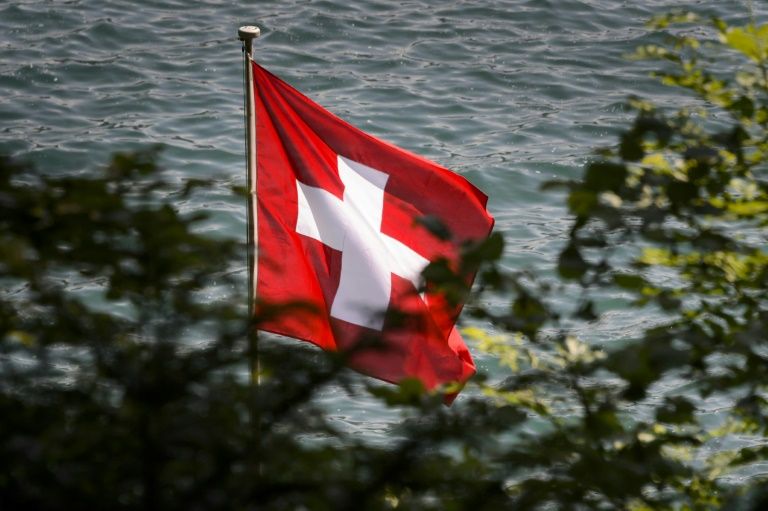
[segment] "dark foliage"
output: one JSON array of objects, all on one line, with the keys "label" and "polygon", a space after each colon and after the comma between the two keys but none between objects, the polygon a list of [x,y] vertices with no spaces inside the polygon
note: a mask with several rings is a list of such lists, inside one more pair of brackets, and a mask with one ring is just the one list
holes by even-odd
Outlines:
[{"label": "dark foliage", "polygon": [[[601,150],[579,180],[547,186],[565,188],[574,223],[558,260],[556,280],[502,270],[503,239],[498,235],[466,249],[459,269],[438,260],[424,272],[432,289],[442,289],[451,301],[468,296],[466,274],[479,269],[478,294],[506,297],[504,308],[475,299],[466,312],[489,329],[466,328],[478,346],[493,353],[509,375],[498,385],[477,377],[466,397],[449,408],[411,380],[396,386],[372,386],[364,391],[403,415],[385,447],[364,442],[337,425],[318,396],[325,388],[341,389],[354,399],[361,389],[351,381],[342,356],[320,353],[297,343],[261,343],[261,386],[250,384],[248,336],[258,318],[248,318],[242,283],[230,269],[245,257],[239,245],[198,235],[203,215],[181,215],[172,205],[204,183],[192,182],[178,191],[168,185],[156,163],[156,150],[116,156],[98,176],[50,177],[18,162],[0,161],[0,509],[317,509],[322,510],[383,509],[763,509],[766,498],[759,469],[766,461],[768,371],[765,226],[768,222],[768,26],[730,27],[715,19],[707,36],[720,41],[705,48],[677,24],[695,22],[695,16],[682,13],[654,19],[655,28],[670,30],[670,45],[641,47],[639,56],[660,58],[672,68],[659,74],[664,82],[689,89],[701,100],[701,108],[667,113],[640,99],[631,100],[637,117],[615,146]],[[628,311],[652,308],[659,319],[628,338],[603,341],[588,338],[593,321],[601,321],[618,295]],[[570,311],[554,306],[553,293],[569,293],[576,298]],[[703,66],[702,50],[724,66],[715,73]],[[446,237],[432,218],[423,225]]]}]

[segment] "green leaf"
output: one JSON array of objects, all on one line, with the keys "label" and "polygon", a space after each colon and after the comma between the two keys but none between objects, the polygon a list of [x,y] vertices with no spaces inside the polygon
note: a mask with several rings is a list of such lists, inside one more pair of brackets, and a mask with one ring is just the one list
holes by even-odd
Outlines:
[{"label": "green leaf", "polygon": [[571,212],[576,215],[584,217],[588,216],[598,204],[597,194],[595,192],[583,189],[575,189],[569,194],[568,201],[568,205]]},{"label": "green leaf", "polygon": [[698,196],[698,187],[692,183],[681,181],[672,181],[667,188],[667,194],[670,201],[675,208],[690,206],[692,200]]},{"label": "green leaf", "polygon": [[656,417],[659,422],[671,423],[673,424],[694,423],[695,419],[694,417],[695,407],[690,401],[682,397],[667,397],[663,406],[657,409],[656,413]]},{"label": "green leaf", "polygon": [[415,223],[424,227],[432,234],[440,240],[446,241],[451,239],[451,232],[442,220],[436,216],[432,215],[424,215],[415,219]]},{"label": "green leaf", "polygon": [[642,277],[638,275],[628,274],[614,274],[613,279],[614,283],[621,288],[634,291],[638,291],[649,286],[648,282]]},{"label": "green leaf", "polygon": [[535,337],[539,329],[549,317],[548,311],[542,302],[537,298],[526,293],[522,293],[512,304],[512,316],[509,323],[512,330],[517,330],[531,337]]},{"label": "green leaf", "polygon": [[729,202],[726,206],[728,211],[742,217],[752,217],[768,211],[768,200],[752,200],[754,201]]},{"label": "green leaf", "polygon": [[497,260],[502,256],[504,248],[504,239],[500,232],[494,232],[479,246],[478,251],[486,261],[493,261]]},{"label": "green leaf", "polygon": [[744,27],[729,27],[721,37],[724,43],[745,55],[752,60],[758,63],[763,62],[768,58],[768,24],[757,27],[751,24]]},{"label": "green leaf", "polygon": [[633,130],[622,134],[619,150],[619,154],[622,159],[628,161],[637,161],[643,158],[645,152],[643,148],[643,140],[641,136]]},{"label": "green leaf", "polygon": [[382,398],[389,406],[400,405],[412,405],[419,404],[424,397],[428,394],[423,384],[420,380],[413,378],[405,378],[399,382],[397,386],[368,386],[369,392],[375,396]]},{"label": "green leaf", "polygon": [[575,244],[571,243],[560,254],[558,262],[558,271],[561,276],[567,279],[577,279],[583,276],[590,266],[583,258],[580,252]]},{"label": "green leaf", "polygon": [[618,192],[624,184],[627,174],[627,169],[625,165],[608,162],[593,162],[588,165],[585,173],[584,186],[588,189],[596,192],[609,191]]}]

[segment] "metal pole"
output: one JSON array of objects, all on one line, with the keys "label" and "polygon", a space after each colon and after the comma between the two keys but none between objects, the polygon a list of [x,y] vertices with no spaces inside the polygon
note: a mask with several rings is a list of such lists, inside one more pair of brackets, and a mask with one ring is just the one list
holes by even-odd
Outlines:
[{"label": "metal pole", "polygon": [[[245,107],[246,127],[246,134],[247,188],[248,192],[247,209],[248,277],[248,295],[249,318],[253,317],[255,309],[257,274],[257,239],[256,196],[256,119],[253,80],[253,69],[251,63],[253,56],[253,40],[260,36],[260,29],[255,26],[243,26],[238,29],[238,37],[243,42],[244,50],[244,62],[246,82],[246,103]],[[260,381],[258,338],[257,331],[249,326],[248,332],[249,348],[249,367],[251,383],[258,385]]]}]

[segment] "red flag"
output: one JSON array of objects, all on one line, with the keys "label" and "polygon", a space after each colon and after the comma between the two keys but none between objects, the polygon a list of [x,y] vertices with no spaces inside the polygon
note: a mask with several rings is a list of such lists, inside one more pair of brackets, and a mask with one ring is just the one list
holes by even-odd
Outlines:
[{"label": "red flag", "polygon": [[[351,367],[376,378],[395,383],[407,377],[417,377],[428,389],[452,381],[465,382],[476,369],[469,352],[454,325],[461,308],[449,307],[439,296],[419,292],[421,272],[428,262],[440,257],[456,260],[462,242],[487,238],[494,222],[485,209],[487,197],[462,177],[434,163],[382,141],[341,120],[253,62],[257,151],[257,229],[258,251],[256,295],[259,303],[278,304],[300,301],[314,304],[320,314],[286,314],[260,324],[260,329],[308,341],[326,350],[351,350]],[[438,218],[453,234],[449,241],[441,240],[416,221],[425,216]],[[369,348],[355,349],[363,339],[379,339],[379,343]]]}]

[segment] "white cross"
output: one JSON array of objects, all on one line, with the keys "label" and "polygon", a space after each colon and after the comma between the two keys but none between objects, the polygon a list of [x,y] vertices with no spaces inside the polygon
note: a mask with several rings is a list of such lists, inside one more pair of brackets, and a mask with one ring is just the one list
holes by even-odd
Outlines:
[{"label": "white cross", "polygon": [[418,288],[421,278],[421,273],[429,261],[401,242],[381,232],[382,217],[385,186],[389,175],[357,162],[338,156],[337,160],[340,179],[344,185],[343,200],[323,189],[306,185],[297,180],[298,204],[298,214],[296,232],[315,239],[332,248],[342,252],[341,272],[339,284],[330,312],[331,316],[354,324],[378,330],[382,330],[384,319],[383,314],[389,305],[391,290],[391,273],[411,281]]}]

